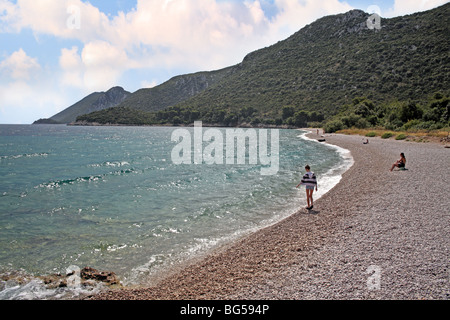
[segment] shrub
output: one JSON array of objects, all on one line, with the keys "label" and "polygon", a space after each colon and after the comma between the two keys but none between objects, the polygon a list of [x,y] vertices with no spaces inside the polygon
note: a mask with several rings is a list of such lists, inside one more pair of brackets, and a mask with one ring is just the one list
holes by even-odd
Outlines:
[{"label": "shrub", "polygon": [[362,118],[358,120],[355,125],[356,127],[356,128],[360,129],[364,129],[368,127],[369,127],[369,123],[366,119]]},{"label": "shrub", "polygon": [[427,122],[422,122],[416,125],[415,128],[415,129],[422,130],[434,130],[438,128],[438,125],[433,121],[425,121]]},{"label": "shrub", "polygon": [[322,122],[312,121],[313,122],[308,122],[307,125],[308,128],[321,128],[323,127],[323,123]]},{"label": "shrub", "polygon": [[251,121],[251,125],[255,126],[261,123],[261,120],[259,118],[255,118]]},{"label": "shrub", "polygon": [[411,129],[415,129],[421,122],[421,120],[415,119],[409,121],[402,126],[402,130],[407,131]]},{"label": "shrub", "polygon": [[399,140],[403,140],[407,138],[408,137],[404,134],[400,134],[394,139]]},{"label": "shrub", "polygon": [[369,137],[375,137],[376,135],[376,133],[372,131],[370,132],[369,132],[364,136]]},{"label": "shrub", "polygon": [[383,139],[388,139],[394,135],[394,134],[390,132],[388,132],[384,133],[381,137]]},{"label": "shrub", "polygon": [[403,123],[398,119],[393,119],[392,121],[388,122],[385,124],[385,128],[388,130],[395,130],[403,126]]},{"label": "shrub", "polygon": [[[356,125],[361,118],[362,120],[362,117],[353,113],[348,115],[347,115],[340,118],[340,119],[345,126],[349,128],[356,126]],[[359,126],[358,128],[360,128]]]},{"label": "shrub", "polygon": [[333,133],[337,131],[342,130],[344,127],[344,125],[342,121],[338,120],[334,120],[329,122],[324,126],[324,131],[327,133]]}]

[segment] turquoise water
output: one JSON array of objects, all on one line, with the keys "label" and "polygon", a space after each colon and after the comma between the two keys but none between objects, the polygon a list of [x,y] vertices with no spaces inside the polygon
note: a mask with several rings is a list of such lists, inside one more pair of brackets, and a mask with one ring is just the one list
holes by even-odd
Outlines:
[{"label": "turquoise water", "polygon": [[[175,128],[136,127],[88,127],[0,125],[0,273],[18,270],[30,275],[42,275],[63,272],[70,266],[89,267],[116,272],[124,284],[137,284],[145,282],[149,275],[166,270],[169,266],[262,227],[272,224],[293,213],[305,204],[304,190],[294,188],[302,177],[304,164],[309,163],[319,178],[319,196],[336,184],[351,162],[343,150],[302,138],[300,130],[279,130],[279,171],[273,176],[261,176],[261,165],[173,164],[170,154],[177,143],[170,139]],[[0,299],[16,298],[10,286],[4,284],[0,289]],[[27,298],[42,297],[34,295],[21,295]]]}]

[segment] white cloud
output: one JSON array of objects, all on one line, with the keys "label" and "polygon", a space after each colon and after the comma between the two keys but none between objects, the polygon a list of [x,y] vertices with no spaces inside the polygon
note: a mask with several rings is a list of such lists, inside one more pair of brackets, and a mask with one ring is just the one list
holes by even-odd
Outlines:
[{"label": "white cloud", "polygon": [[0,63],[0,74],[5,75],[15,80],[29,80],[35,72],[39,71],[41,68],[36,58],[32,58],[28,56],[22,48],[21,48],[2,61]]},{"label": "white cloud", "polygon": [[383,16],[388,18],[410,14],[417,12],[429,10],[437,7],[443,5],[449,1],[447,0],[395,0],[394,7],[382,15]]},{"label": "white cloud", "polygon": [[0,32],[13,32],[17,31],[15,27],[16,23],[17,23],[16,19],[18,18],[18,9],[16,5],[7,0],[0,0]]},{"label": "white cloud", "polygon": [[[66,39],[77,39],[83,41],[91,41],[97,38],[106,36],[110,22],[107,16],[89,3],[78,0],[18,0],[15,5],[11,2],[7,0],[0,0],[0,12],[5,12],[1,19],[4,25],[8,24],[7,29],[5,25],[0,31],[12,31],[19,32],[26,28],[30,28],[35,34],[47,34]],[[72,26],[73,19],[73,15],[78,13],[68,10],[74,7],[79,9],[79,17],[80,24],[79,29]]]},{"label": "white cloud", "polygon": [[59,60],[59,65],[61,69],[61,81],[65,86],[74,87],[86,90],[87,92],[98,91],[103,91],[117,84],[121,74],[133,64],[128,58],[125,52],[103,41],[87,42],[80,55],[78,47],[75,46],[70,49],[62,48]]},{"label": "white cloud", "polygon": [[105,88],[109,88],[117,84],[117,82],[123,71],[127,70],[130,62],[125,52],[119,48],[117,48],[104,41],[96,41],[86,44],[82,52],[82,61],[84,68],[84,82],[87,87],[93,90],[105,90]]},{"label": "white cloud", "polygon": [[64,85],[71,87],[84,87],[83,78],[83,66],[81,58],[78,52],[78,47],[75,46],[70,49],[63,48],[61,51],[61,55],[59,59],[59,65],[62,71],[61,82]]},{"label": "white cloud", "polygon": [[267,19],[263,10],[262,11],[261,3],[258,1],[250,2],[252,1],[245,1],[244,3],[247,8],[249,9],[253,22],[258,25],[259,24],[267,22]]}]

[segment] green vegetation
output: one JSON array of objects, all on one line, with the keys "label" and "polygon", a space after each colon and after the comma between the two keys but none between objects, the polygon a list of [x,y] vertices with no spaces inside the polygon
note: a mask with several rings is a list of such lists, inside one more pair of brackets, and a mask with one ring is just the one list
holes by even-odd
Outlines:
[{"label": "green vegetation", "polygon": [[53,125],[57,124],[61,124],[61,123],[52,119],[40,119],[36,121],[32,124],[49,124]]},{"label": "green vegetation", "polygon": [[397,135],[395,139],[398,140],[405,140],[407,137],[407,135],[402,133],[402,134]]},{"label": "green vegetation", "polygon": [[383,139],[387,139],[391,138],[394,134],[390,132],[388,132],[384,133],[381,137]]},{"label": "green vegetation", "polygon": [[373,131],[369,132],[364,136],[369,137],[375,137],[376,135],[377,134]]},{"label": "green vegetation", "polygon": [[421,130],[439,130],[450,126],[450,97],[441,93],[435,93],[428,101],[422,104],[410,101],[397,101],[390,103],[376,105],[370,100],[364,97],[359,98],[355,98],[351,104],[341,107],[340,112],[327,121],[323,128],[327,132],[333,132],[354,127],[358,129],[375,128],[384,128],[388,130],[398,131],[415,132]]},{"label": "green vegetation", "polygon": [[213,124],[217,124],[225,126],[235,126],[245,124],[255,126],[260,124],[271,125],[286,125],[298,127],[306,127],[310,121],[323,121],[324,117],[321,113],[314,112],[296,111],[295,107],[288,106],[283,109],[283,113],[281,117],[273,118],[267,118],[261,119],[258,115],[258,110],[252,107],[245,107],[233,110],[225,108],[217,108],[209,110],[186,107],[177,106],[171,107],[164,110],[156,112],[156,119],[159,124],[164,124],[168,123],[177,124],[191,124],[197,120],[201,120],[206,123]]},{"label": "green vegetation", "polygon": [[80,123],[86,122],[89,123],[95,123],[103,125],[111,124],[126,125],[152,125],[156,123],[154,116],[154,114],[147,112],[133,109],[126,107],[118,107],[114,108],[110,108],[105,110],[92,113],[87,115],[81,116],[77,118],[77,122]]}]

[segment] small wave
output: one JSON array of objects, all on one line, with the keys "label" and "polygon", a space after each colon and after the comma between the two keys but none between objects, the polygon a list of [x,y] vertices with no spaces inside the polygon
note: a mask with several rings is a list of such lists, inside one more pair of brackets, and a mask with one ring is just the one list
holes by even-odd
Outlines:
[{"label": "small wave", "polygon": [[107,161],[99,164],[92,164],[87,166],[92,167],[118,167],[129,166],[130,164],[129,162],[125,161],[113,161],[111,162]]},{"label": "small wave", "polygon": [[111,172],[106,174],[81,177],[79,177],[72,179],[68,179],[52,181],[41,184],[34,188],[49,188],[47,189],[57,188],[66,185],[73,185],[79,183],[86,183],[97,182],[102,180],[108,176],[117,176],[134,173],[137,171],[131,168],[132,169],[128,169]]},{"label": "small wave", "polygon": [[[100,243],[94,246],[92,252],[113,252],[125,249],[130,246],[126,244],[113,244],[100,242]],[[129,247],[136,247],[139,246],[136,244],[134,244]]]},{"label": "small wave", "polygon": [[92,182],[101,180],[104,177],[100,175],[98,176],[80,177],[73,179],[69,179],[53,181],[41,184],[37,187],[41,187],[50,188],[48,189],[59,187],[65,185],[72,185],[76,183],[85,182]]},{"label": "small wave", "polygon": [[31,154],[24,154],[14,155],[4,156],[0,156],[0,160],[18,159],[23,158],[43,157],[45,157],[49,156],[49,153],[35,153]]}]

